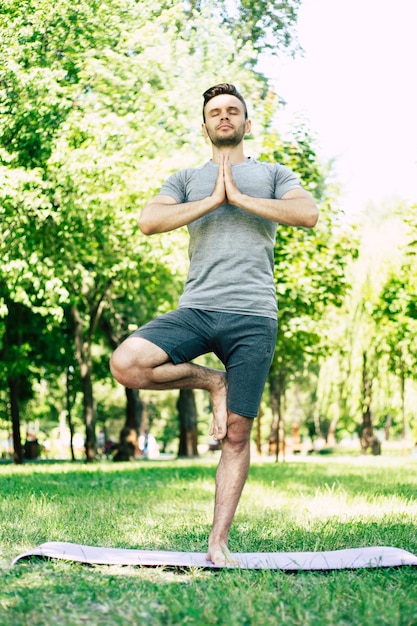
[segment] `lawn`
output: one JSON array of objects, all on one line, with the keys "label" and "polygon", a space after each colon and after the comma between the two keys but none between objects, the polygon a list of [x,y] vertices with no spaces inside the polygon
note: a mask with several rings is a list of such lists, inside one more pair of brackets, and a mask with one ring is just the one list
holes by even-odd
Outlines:
[{"label": "lawn", "polygon": [[[88,566],[61,561],[23,560],[11,568],[11,560],[17,555],[46,541],[65,541],[101,546],[182,551],[204,551],[211,522],[216,461],[203,459],[195,461],[143,461],[127,464],[104,462],[92,465],[63,463],[29,463],[21,467],[0,465],[0,566],[2,581],[0,588],[0,625],[112,626],[134,624],[161,625],[180,624],[241,626],[246,625],[267,626],[382,625],[417,626],[417,568],[412,567],[290,574],[278,571],[223,570],[184,570],[106,566]],[[328,458],[282,463],[254,462],[231,533],[230,548],[234,552],[311,551],[382,545],[399,547],[417,555],[417,458],[370,457],[346,459]]]}]

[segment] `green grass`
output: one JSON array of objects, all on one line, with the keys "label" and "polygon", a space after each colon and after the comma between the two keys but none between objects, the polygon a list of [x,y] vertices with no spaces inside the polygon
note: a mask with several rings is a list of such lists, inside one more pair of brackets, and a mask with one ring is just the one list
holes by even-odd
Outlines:
[{"label": "green grass", "polygon": [[[0,626],[41,625],[78,626],[144,624],[151,626],[164,624],[287,626],[367,625],[417,626],[417,567],[327,572],[300,572],[294,575],[278,571],[223,570],[215,571],[82,565],[60,561],[23,560],[12,568],[11,561],[17,555],[46,541],[66,541],[100,546],[183,551],[205,551],[212,516],[215,462],[202,460],[141,462],[128,464],[101,463],[97,465],[36,463],[19,467],[0,465]],[[380,545],[400,547],[417,555],[417,459],[380,458],[340,459],[331,458],[284,463],[253,463],[232,530],[229,544],[232,551],[252,552],[327,550]]]}]

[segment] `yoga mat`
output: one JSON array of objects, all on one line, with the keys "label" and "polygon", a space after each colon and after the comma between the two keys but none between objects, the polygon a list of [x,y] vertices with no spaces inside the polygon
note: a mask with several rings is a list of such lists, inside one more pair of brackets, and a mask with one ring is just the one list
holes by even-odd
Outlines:
[{"label": "yoga mat", "polygon": [[239,566],[229,565],[216,565],[206,560],[205,553],[128,549],[97,547],[65,542],[47,542],[16,557],[11,564],[15,565],[20,560],[35,557],[79,562],[87,564],[152,567],[199,568],[210,569],[231,568],[261,570],[260,569],[289,571],[320,570],[326,571],[348,569],[394,567],[409,565],[417,566],[417,557],[409,552],[395,547],[368,547],[316,552],[282,552],[260,553],[233,553],[233,557],[239,561]]}]

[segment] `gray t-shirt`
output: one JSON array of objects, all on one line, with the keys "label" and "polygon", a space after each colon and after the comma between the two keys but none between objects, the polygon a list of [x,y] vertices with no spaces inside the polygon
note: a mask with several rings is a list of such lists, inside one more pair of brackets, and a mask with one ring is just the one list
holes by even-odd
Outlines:
[{"label": "gray t-shirt", "polygon": [[[257,216],[230,204],[224,204],[214,211],[190,223],[188,227],[190,237],[189,248],[190,267],[184,291],[179,302],[180,307],[271,317],[277,319],[277,305],[273,271],[275,242],[277,223]],[[233,177],[241,192],[252,197],[274,198],[279,199],[288,191],[300,187],[299,181],[292,171],[280,164],[263,162],[251,158],[246,161],[232,166]],[[161,187],[160,194],[168,195],[180,203],[200,200],[212,194],[218,174],[218,165],[210,161],[199,168],[182,170],[170,176]]]}]

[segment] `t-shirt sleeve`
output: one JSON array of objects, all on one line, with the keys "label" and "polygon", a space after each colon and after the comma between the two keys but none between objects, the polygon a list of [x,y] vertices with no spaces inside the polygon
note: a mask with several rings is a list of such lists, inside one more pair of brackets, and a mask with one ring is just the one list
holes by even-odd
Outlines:
[{"label": "t-shirt sleeve", "polygon": [[178,204],[186,202],[186,170],[181,170],[170,175],[165,181],[160,189],[159,194],[167,195],[173,198]]},{"label": "t-shirt sleeve", "polygon": [[284,194],[293,189],[301,188],[301,185],[299,179],[295,173],[291,170],[285,166],[277,163],[275,174],[275,198],[277,199],[281,198]]}]

